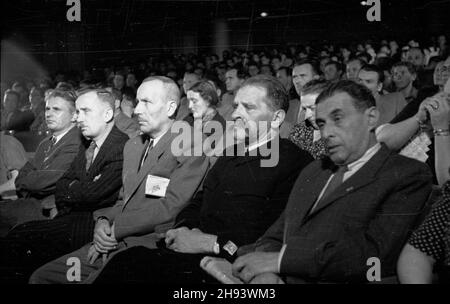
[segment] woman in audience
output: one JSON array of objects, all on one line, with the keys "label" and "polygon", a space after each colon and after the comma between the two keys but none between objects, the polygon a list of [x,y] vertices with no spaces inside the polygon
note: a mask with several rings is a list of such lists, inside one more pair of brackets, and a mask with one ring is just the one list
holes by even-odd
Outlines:
[{"label": "woman in audience", "polygon": [[[435,203],[431,212],[419,228],[412,235],[403,249],[398,262],[397,267],[398,276],[401,283],[408,284],[429,284],[437,281],[440,283],[450,283],[450,221],[450,180],[444,185],[442,193],[443,197],[436,203]],[[437,273],[437,279],[434,274]]]},{"label": "woman in audience", "polygon": [[318,127],[315,122],[315,102],[319,94],[325,89],[328,84],[325,80],[313,80],[305,85],[302,91],[300,111],[304,113],[305,120],[295,125],[291,132],[289,138],[291,141],[302,149],[308,152],[316,159],[323,158],[327,153],[325,142],[320,136],[320,132]]},{"label": "woman in audience", "polygon": [[[222,134],[225,129],[226,123],[223,117],[217,112],[216,107],[219,101],[219,99],[216,88],[213,82],[208,80],[201,80],[193,85],[187,92],[187,98],[189,102],[189,107],[190,113],[184,120],[192,126],[200,128],[202,132],[208,137],[216,131],[221,131],[214,128],[210,129],[207,125],[213,122],[219,123],[222,128]],[[194,123],[199,122],[201,123]]]},{"label": "woman in audience", "polygon": [[[380,142],[384,142],[391,149],[400,151],[401,154],[419,159],[423,161],[428,160],[429,165],[435,168],[434,172],[436,177],[437,182],[441,187],[450,177],[448,170],[450,166],[450,139],[449,135],[450,115],[450,93],[444,90],[446,83],[450,82],[450,55],[442,66],[446,68],[435,71],[435,83],[439,88],[439,92],[433,96],[425,99],[420,105],[416,114],[398,122],[396,118],[393,123],[380,126],[377,130],[377,137]],[[398,116],[402,116],[404,111],[410,111],[409,104]]]}]

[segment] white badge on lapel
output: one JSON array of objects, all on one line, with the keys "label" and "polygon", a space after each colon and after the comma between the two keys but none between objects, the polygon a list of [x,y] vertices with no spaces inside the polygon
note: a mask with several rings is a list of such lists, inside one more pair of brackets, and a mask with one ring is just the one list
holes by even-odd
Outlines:
[{"label": "white badge on lapel", "polygon": [[161,197],[165,197],[166,190],[170,181],[170,179],[165,178],[153,175],[148,175],[147,178],[146,183],[146,187],[145,191],[146,195],[149,195]]}]

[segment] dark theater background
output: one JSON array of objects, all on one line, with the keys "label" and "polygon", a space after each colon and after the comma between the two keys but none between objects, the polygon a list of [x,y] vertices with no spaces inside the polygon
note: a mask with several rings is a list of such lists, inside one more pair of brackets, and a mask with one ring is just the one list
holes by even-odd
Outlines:
[{"label": "dark theater background", "polygon": [[[82,70],[91,66],[114,61],[125,57],[134,60],[148,55],[208,52],[220,54],[226,48],[250,49],[316,42],[346,43],[359,39],[387,39],[398,37],[421,39],[427,43],[431,36],[450,32],[450,1],[381,0],[381,22],[369,22],[366,18],[367,6],[363,6],[358,0],[323,1],[311,0],[301,0],[215,1],[211,0],[195,1],[170,1],[128,0],[124,1],[90,0],[81,0],[81,22],[70,22],[65,18],[69,7],[64,0],[10,0],[2,2],[2,81],[7,81],[22,73],[23,66],[17,63],[24,62],[33,63],[42,69],[52,71],[63,68],[67,70]],[[260,16],[263,12],[267,13],[266,17]]]}]

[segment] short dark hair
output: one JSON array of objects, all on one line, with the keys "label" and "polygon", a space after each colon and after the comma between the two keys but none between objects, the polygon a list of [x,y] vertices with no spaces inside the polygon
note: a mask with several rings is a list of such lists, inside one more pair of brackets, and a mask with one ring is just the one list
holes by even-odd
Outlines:
[{"label": "short dark hair", "polygon": [[370,64],[365,64],[361,69],[361,71],[372,72],[374,72],[378,74],[378,83],[383,83],[385,78],[383,70],[376,65]]},{"label": "short dark hair", "polygon": [[99,88],[101,89],[92,89],[82,90],[78,92],[78,97],[88,93],[94,92],[97,96],[100,101],[109,105],[114,112],[115,110],[115,101],[116,99],[113,93],[107,89],[103,88]]},{"label": "short dark hair", "polygon": [[216,89],[215,85],[213,85],[210,81],[206,80],[202,80],[200,81],[195,83],[188,91],[192,91],[200,94],[201,97],[208,102],[209,102],[210,106],[214,107],[218,104],[219,100]]},{"label": "short dark hair", "polygon": [[242,84],[241,89],[247,86],[251,86],[260,87],[266,89],[266,93],[268,104],[272,109],[277,110],[281,109],[287,112],[289,105],[289,100],[288,93],[281,82],[275,77],[267,75],[257,75],[248,79]]},{"label": "short dark hair", "polygon": [[335,66],[337,70],[342,72],[343,70],[342,64],[336,61],[330,61],[326,63],[325,66],[333,65]]},{"label": "short dark hair", "polygon": [[283,66],[279,68],[277,72],[284,71],[285,71],[286,75],[289,77],[293,76],[292,75],[292,69],[289,67],[288,67]]},{"label": "short dark hair", "polygon": [[340,82],[334,83],[329,86],[318,96],[316,100],[316,104],[318,104],[338,93],[347,93],[352,99],[353,104],[355,108],[362,112],[372,107],[376,107],[376,102],[374,97],[369,89],[362,85],[350,80],[341,80]]},{"label": "short dark hair", "polygon": [[405,62],[401,61],[403,62],[398,62],[393,65],[391,69],[391,72],[394,68],[399,67],[406,67],[411,74],[417,74],[417,72],[416,68],[412,63],[408,62]]},{"label": "short dark hair", "polygon": [[305,59],[298,61],[294,64],[294,68],[298,66],[309,64],[312,68],[313,73],[316,75],[320,75],[321,71],[320,70],[320,66],[318,62],[314,60],[308,59]]},{"label": "short dark hair", "polygon": [[301,93],[302,95],[315,94],[319,94],[325,90],[330,84],[328,81],[321,79],[314,79],[306,84],[303,88]]},{"label": "short dark hair", "polygon": [[232,70],[236,70],[236,74],[239,79],[246,79],[248,76],[247,72],[241,64],[237,64],[227,69],[227,72]]}]

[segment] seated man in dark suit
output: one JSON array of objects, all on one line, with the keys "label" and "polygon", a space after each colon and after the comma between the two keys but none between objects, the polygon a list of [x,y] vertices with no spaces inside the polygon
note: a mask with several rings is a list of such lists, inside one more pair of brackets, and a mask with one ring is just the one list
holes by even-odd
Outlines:
[{"label": "seated man in dark suit", "polygon": [[70,283],[67,279],[67,258],[78,257],[81,263],[80,280],[84,282],[91,280],[102,270],[105,261],[107,262],[117,253],[134,246],[144,246],[156,249],[157,235],[166,231],[172,226],[176,216],[188,203],[199,187],[209,167],[209,161],[204,155],[194,156],[178,155],[172,151],[173,142],[178,138],[179,134],[172,131],[175,120],[176,110],[180,101],[180,92],[174,81],[166,77],[154,77],[146,78],[137,91],[138,104],[135,110],[143,134],[129,140],[124,150],[123,188],[119,199],[113,207],[101,209],[94,213],[96,223],[93,238],[87,239],[84,246],[43,266],[34,273],[29,282],[34,283]]},{"label": "seated man in dark suit", "polygon": [[[200,260],[205,254],[221,256],[234,261],[238,247],[255,241],[276,219],[286,204],[291,188],[299,173],[313,158],[288,140],[279,138],[279,125],[283,122],[288,102],[287,92],[281,83],[275,77],[262,75],[248,79],[237,92],[234,102],[235,109],[232,115],[236,141],[240,143],[230,149],[237,154],[231,155],[225,150],[225,155],[218,158],[213,168],[209,171],[202,188],[187,207],[178,215],[176,225],[166,233],[165,239],[160,244],[163,248],[152,250],[142,247],[132,248],[113,258],[98,278],[98,282],[199,283],[207,277],[200,267]],[[278,158],[276,162],[269,164],[274,155]],[[242,154],[238,154],[240,146],[245,149]]]},{"label": "seated man in dark suit", "polygon": [[[54,219],[28,222],[20,225],[11,230],[5,239],[0,241],[0,272],[6,280],[12,272],[12,279],[17,278],[27,278],[34,269],[48,261],[77,248],[89,240],[92,236],[94,225],[92,218],[92,212],[100,208],[111,206],[117,199],[122,183],[121,179],[123,158],[123,149],[128,137],[114,126],[114,98],[111,93],[104,90],[92,90],[81,94],[76,101],[76,118],[79,128],[85,139],[79,147],[79,151],[66,173],[56,182],[55,199],[56,208],[52,209],[50,217]],[[18,277],[14,274],[22,274]]]},{"label": "seated man in dark suit", "polygon": [[368,278],[395,276],[395,265],[402,248],[420,215],[431,190],[431,173],[427,166],[417,161],[395,154],[376,141],[374,131],[378,123],[378,113],[375,107],[375,100],[369,89],[350,81],[340,81],[321,92],[316,102],[316,120],[329,151],[329,158],[315,161],[302,171],[294,186],[285,210],[280,217],[254,245],[254,251],[238,258],[233,265],[233,272],[245,282],[259,283],[294,282],[368,282]]},{"label": "seated man in dark suit", "polygon": [[7,190],[17,192],[21,199],[14,201],[0,201],[0,225],[2,230],[0,234],[4,236],[11,227],[28,221],[46,219],[50,218],[50,211],[56,207],[54,196],[57,182],[68,169],[78,152],[81,140],[81,134],[75,126],[75,103],[76,97],[75,92],[56,89],[47,96],[45,115],[46,124],[52,135],[42,141],[36,150],[35,157],[21,168],[15,180]]}]

